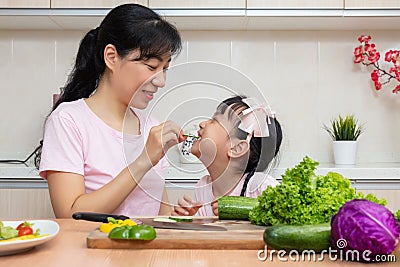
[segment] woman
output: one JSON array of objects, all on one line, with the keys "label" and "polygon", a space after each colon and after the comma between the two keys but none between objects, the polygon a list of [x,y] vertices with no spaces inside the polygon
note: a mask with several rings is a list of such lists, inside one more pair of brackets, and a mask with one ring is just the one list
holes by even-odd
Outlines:
[{"label": "woman", "polygon": [[70,217],[76,211],[87,211],[107,213],[118,213],[131,216],[167,214],[171,212],[166,192],[164,179],[160,174],[168,165],[163,157],[168,148],[184,140],[180,127],[171,121],[160,124],[143,112],[159,87],[164,87],[166,73],[172,56],[181,50],[181,39],[177,30],[150,9],[136,4],[125,4],[112,9],[104,19],[99,27],[88,32],[81,41],[74,67],[61,95],[46,122],[39,173],[48,183],[51,200],[56,217]]}]

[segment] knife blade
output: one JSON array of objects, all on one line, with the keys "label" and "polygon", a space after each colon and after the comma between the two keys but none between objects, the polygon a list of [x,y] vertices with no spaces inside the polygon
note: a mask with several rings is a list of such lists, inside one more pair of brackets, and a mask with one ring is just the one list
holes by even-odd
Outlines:
[{"label": "knife blade", "polygon": [[149,225],[150,225],[156,228],[167,229],[187,230],[208,231],[226,231],[228,230],[224,227],[220,226],[208,225],[199,224],[188,222],[167,222],[155,221],[151,218],[140,218],[140,219],[144,224]]},{"label": "knife blade", "polygon": [[[210,231],[227,231],[226,227],[219,226],[198,224],[189,222],[166,222],[154,221],[153,218],[140,218],[136,219],[131,219],[139,224],[141,223],[146,224],[152,226],[156,228],[165,229],[189,230]],[[86,212],[75,212],[72,216],[73,219],[78,220],[85,220],[90,221],[108,223],[108,217],[110,217],[121,220],[130,219],[128,216],[122,215],[106,214],[102,213]]]}]

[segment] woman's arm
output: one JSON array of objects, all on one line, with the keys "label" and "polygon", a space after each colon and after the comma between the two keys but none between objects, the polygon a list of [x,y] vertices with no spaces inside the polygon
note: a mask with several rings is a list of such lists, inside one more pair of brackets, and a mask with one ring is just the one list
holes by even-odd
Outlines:
[{"label": "woman's arm", "polygon": [[84,176],[74,173],[56,171],[47,171],[47,177],[52,205],[56,217],[61,218],[70,218],[75,211],[86,211],[106,213],[111,213],[122,203],[129,194],[137,185],[143,177],[165,154],[169,148],[184,140],[183,133],[178,125],[172,122],[168,121],[151,128],[144,150],[138,158],[126,168],[121,171],[112,181],[93,192],[86,194],[84,180]]},{"label": "woman's arm", "polygon": [[[65,172],[51,171],[46,172],[51,200],[54,212],[57,218],[71,218],[72,214],[77,211],[86,211],[106,213],[111,213],[120,206],[120,205],[152,166],[146,161],[144,162],[139,158],[128,167],[120,172],[113,180],[96,191],[86,194],[85,190],[84,177],[78,174]],[[133,173],[133,178],[131,173]]]},{"label": "woman's arm", "polygon": [[164,188],[162,198],[161,204],[160,206],[159,215],[162,215],[167,216],[171,215],[172,209],[169,202],[168,195],[168,194],[165,187]]}]

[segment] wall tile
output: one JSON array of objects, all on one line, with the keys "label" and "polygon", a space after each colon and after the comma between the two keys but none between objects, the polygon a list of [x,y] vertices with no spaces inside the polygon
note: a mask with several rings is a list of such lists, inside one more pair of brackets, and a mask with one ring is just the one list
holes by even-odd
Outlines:
[{"label": "wall tile", "polygon": [[[230,87],[253,96],[259,94],[265,96],[282,125],[284,137],[281,158],[281,162],[297,162],[306,154],[322,162],[332,162],[331,140],[328,135],[322,128],[322,123],[328,123],[332,117],[338,114],[353,113],[365,124],[365,133],[361,136],[358,156],[359,162],[385,161],[400,161],[400,145],[396,138],[400,129],[399,97],[391,93],[391,88],[386,87],[380,92],[375,91],[369,77],[371,69],[353,63],[353,48],[358,45],[357,37],[366,32],[340,31],[182,31],[182,37],[184,41],[182,53],[172,62],[171,66],[186,62],[199,61],[210,61],[234,70],[230,73],[221,72],[221,79]],[[0,158],[11,157],[25,157],[35,147],[42,136],[43,123],[51,107],[52,96],[65,82],[73,66],[79,43],[85,32],[79,31],[0,31],[0,55],[2,62],[0,69],[0,110],[4,115],[0,121]],[[391,49],[400,48],[399,31],[376,31],[367,33],[373,35],[373,40],[381,52]],[[184,102],[185,97],[196,100],[198,87],[190,88],[183,93],[177,93],[171,100]],[[218,99],[227,97],[227,93],[220,89],[217,93],[206,86],[200,96]],[[157,114],[170,114],[171,102],[158,109]],[[205,116],[215,107],[209,106],[197,109]],[[177,114],[177,120],[186,120],[181,116],[191,114],[192,111]],[[214,79],[215,73],[207,68],[204,72],[209,77]],[[243,77],[250,79],[254,84],[242,82]],[[170,78],[174,77],[171,69]]]}]

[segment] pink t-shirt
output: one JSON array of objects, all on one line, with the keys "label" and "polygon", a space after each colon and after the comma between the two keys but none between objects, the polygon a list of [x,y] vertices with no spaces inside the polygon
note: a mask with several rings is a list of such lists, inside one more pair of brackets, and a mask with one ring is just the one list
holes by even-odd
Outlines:
[{"label": "pink t-shirt", "polygon": [[[195,192],[195,201],[200,201],[204,203],[204,204],[198,211],[194,216],[214,216],[211,206],[211,202],[217,199],[219,197],[215,197],[212,190],[212,181],[210,175],[205,175],[200,179],[196,185]],[[264,173],[260,172],[256,172],[250,179],[246,189],[245,196],[255,198],[259,196],[269,185],[274,187],[280,183],[277,180],[270,176]],[[240,196],[243,186],[246,174],[242,178],[237,185],[229,195],[232,196]]]},{"label": "pink t-shirt", "polygon": [[[140,119],[140,135],[125,134],[110,127],[103,121],[89,108],[84,100],[80,100],[62,103],[49,117],[46,123],[40,166],[40,176],[46,179],[48,170],[76,173],[84,176],[86,193],[93,192],[109,182],[140,155],[143,149],[151,127],[158,124],[155,120],[148,116],[143,110],[131,109]],[[113,213],[130,216],[154,216],[158,215],[165,183],[163,172],[168,166],[167,159],[162,159],[159,163],[146,173],[138,185],[128,196],[125,200]]]}]

